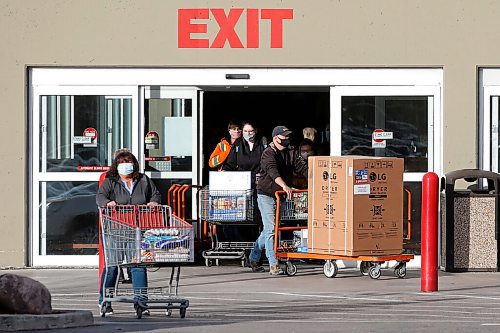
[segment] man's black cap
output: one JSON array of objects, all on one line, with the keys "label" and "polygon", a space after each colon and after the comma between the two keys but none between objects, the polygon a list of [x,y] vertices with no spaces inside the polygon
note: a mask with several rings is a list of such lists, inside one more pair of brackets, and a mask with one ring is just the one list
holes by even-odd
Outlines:
[{"label": "man's black cap", "polygon": [[277,126],[273,129],[272,133],[272,137],[274,137],[278,135],[288,136],[293,132],[290,130],[285,126]]}]

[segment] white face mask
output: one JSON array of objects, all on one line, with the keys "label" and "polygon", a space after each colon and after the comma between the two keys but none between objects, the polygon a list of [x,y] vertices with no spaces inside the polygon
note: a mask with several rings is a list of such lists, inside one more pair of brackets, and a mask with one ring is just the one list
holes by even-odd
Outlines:
[{"label": "white face mask", "polygon": [[129,175],[133,173],[134,171],[134,167],[133,163],[121,163],[117,165],[117,170],[120,175]]},{"label": "white face mask", "polygon": [[251,141],[253,141],[255,137],[255,133],[243,133],[243,136],[245,140],[253,142]]}]

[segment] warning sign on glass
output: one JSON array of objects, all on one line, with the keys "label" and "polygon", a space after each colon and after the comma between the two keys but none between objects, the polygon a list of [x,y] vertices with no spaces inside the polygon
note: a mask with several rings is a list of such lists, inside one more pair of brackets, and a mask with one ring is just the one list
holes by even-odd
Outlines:
[{"label": "warning sign on glass", "polygon": [[145,137],[145,141],[146,149],[159,149],[159,136],[157,132],[151,131],[147,133]]}]

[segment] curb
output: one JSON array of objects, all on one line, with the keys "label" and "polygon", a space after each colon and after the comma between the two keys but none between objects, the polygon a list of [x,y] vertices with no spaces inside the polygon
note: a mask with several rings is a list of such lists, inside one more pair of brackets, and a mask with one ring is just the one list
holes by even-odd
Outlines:
[{"label": "curb", "polygon": [[94,324],[94,319],[91,311],[87,311],[79,310],[75,311],[67,310],[54,310],[52,314],[39,315],[25,314],[8,314],[0,315],[0,331],[9,331],[32,330],[53,329],[89,326]]}]

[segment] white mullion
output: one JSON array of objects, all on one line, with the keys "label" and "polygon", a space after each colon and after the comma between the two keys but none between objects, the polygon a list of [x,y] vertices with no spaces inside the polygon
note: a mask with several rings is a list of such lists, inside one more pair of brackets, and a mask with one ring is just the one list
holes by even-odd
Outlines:
[{"label": "white mullion", "polygon": [[[40,112],[37,116],[37,120],[41,116],[41,126],[38,126],[37,131],[37,142],[40,136],[42,141],[41,144],[41,172],[46,172],[47,164],[47,96],[41,96],[41,114],[40,116]],[[40,163],[40,159],[33,159],[36,166],[33,170],[40,170],[38,163]]]},{"label": "white mullion", "polygon": [[330,138],[328,138],[330,141],[330,156],[342,156],[342,137],[341,133],[342,125],[342,104],[342,97],[338,87],[330,87]]},{"label": "white mullion", "polygon": [[[137,147],[137,156],[139,163],[141,172],[144,172],[146,166],[145,155],[144,139],[144,135],[139,135],[137,139],[134,139],[135,133],[133,132],[145,133],[145,117],[144,113],[145,109],[144,105],[146,101],[150,95],[150,88],[148,85],[147,87],[141,86],[138,93],[138,100],[133,99],[132,103],[138,103],[136,112],[134,106],[132,109],[132,145]],[[138,128],[138,131],[134,131],[134,128]]]},{"label": "white mullion", "polygon": [[106,133],[107,141],[108,162],[110,165],[112,160],[113,162],[112,142],[113,136],[113,130],[112,125],[113,117],[112,100],[108,98],[107,103],[107,121],[105,129]]},{"label": "white mullion", "polygon": [[124,103],[124,98],[121,97],[117,99],[120,103],[120,117],[119,142],[118,148],[123,148],[124,146]]},{"label": "white mullion", "polygon": [[427,104],[428,110],[427,114],[428,118],[428,127],[427,131],[428,135],[427,157],[428,163],[428,171],[435,171],[435,165],[433,157],[433,151],[435,146],[434,142],[434,97],[429,95]]},{"label": "white mullion", "polygon": [[491,96],[491,113],[490,111],[491,119],[491,127],[490,132],[491,130],[491,171],[498,173],[498,150],[499,146],[498,131],[499,102],[499,96]]},{"label": "white mullion", "polygon": [[491,164],[492,166],[491,159],[491,103],[490,101],[493,94],[493,89],[490,87],[486,87],[484,90],[484,95],[483,99],[484,103],[483,116],[483,129],[482,133],[483,141],[483,166],[484,170],[488,170],[491,171]]},{"label": "white mullion", "polygon": [[61,96],[59,95],[57,96],[56,97],[56,157],[58,160],[61,159]]},{"label": "white mullion", "polygon": [[73,140],[74,136],[74,112],[74,96],[71,96],[70,101],[70,126],[71,126],[70,130],[71,136],[70,140],[71,144],[70,146],[71,154],[71,159],[72,159],[76,158],[74,156],[75,153]]},{"label": "white mullion", "polygon": [[[46,245],[47,237],[46,233],[47,231],[47,216],[45,207],[47,207],[47,192],[46,188],[47,184],[46,182],[40,182],[40,188],[39,188],[41,199],[39,207],[41,208],[40,225],[40,230],[38,235],[34,235],[40,240],[39,249],[41,257],[42,256],[46,255],[46,251],[47,243]],[[36,251],[38,252],[38,248]]]}]

